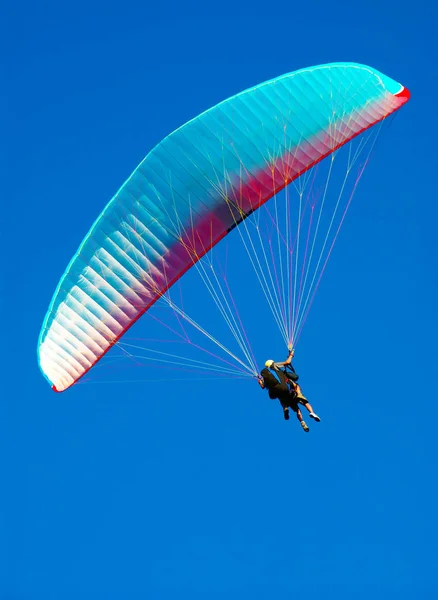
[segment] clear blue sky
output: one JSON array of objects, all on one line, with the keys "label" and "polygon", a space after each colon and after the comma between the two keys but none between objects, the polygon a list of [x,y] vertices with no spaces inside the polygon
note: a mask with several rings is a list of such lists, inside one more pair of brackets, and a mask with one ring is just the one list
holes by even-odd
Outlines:
[{"label": "clear blue sky", "polygon": [[[3,320],[1,439],[2,467],[0,569],[1,600],[224,599],[430,599],[438,597],[436,442],[437,319],[436,160],[436,5],[430,0],[401,3],[397,1],[291,3],[232,2],[155,6],[129,0],[122,3],[11,3],[4,7],[2,46],[5,108],[1,291]],[[35,350],[40,326],[58,279],[96,215],[149,149],[170,131],[217,102],[249,86],[300,67],[339,60],[368,63],[409,87],[413,98],[398,114],[360,187],[306,327],[296,361],[306,391],[324,420],[306,436],[295,421],[284,422],[279,407],[250,382],[177,385],[164,395],[160,384],[76,386],[61,396],[52,392],[38,370]],[[260,361],[273,353],[269,338],[256,345]],[[256,305],[247,316],[259,317]]]}]

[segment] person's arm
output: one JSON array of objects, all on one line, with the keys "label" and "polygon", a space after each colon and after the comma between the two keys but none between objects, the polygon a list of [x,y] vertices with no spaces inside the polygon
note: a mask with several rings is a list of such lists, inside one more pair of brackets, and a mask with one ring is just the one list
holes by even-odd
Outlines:
[{"label": "person's arm", "polygon": [[264,381],[262,377],[259,377],[258,380],[258,382],[261,388],[264,389],[265,389],[265,385]]},{"label": "person's arm", "polygon": [[286,361],[282,362],[275,362],[274,365],[276,367],[282,367],[288,365],[290,365],[293,357],[294,357],[294,350],[290,351],[289,355]]}]

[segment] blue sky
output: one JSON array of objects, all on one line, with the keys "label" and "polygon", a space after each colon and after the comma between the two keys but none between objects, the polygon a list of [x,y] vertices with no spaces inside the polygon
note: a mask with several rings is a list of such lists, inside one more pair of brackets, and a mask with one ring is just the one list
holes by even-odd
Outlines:
[{"label": "blue sky", "polygon": [[[371,2],[358,6],[345,2],[317,2],[307,8],[280,1],[272,5],[240,2],[155,6],[129,1],[119,5],[91,2],[60,7],[52,2],[9,4],[4,18],[8,28],[2,38],[6,94],[2,298],[4,328],[1,432],[3,485],[1,506],[0,597],[10,600],[219,598],[286,599],[435,598],[438,592],[435,573],[438,556],[436,458],[437,303],[435,170],[437,125],[432,114],[437,90],[434,41],[437,10],[432,2]],[[251,85],[302,66],[347,59],[371,65],[409,87],[413,96],[389,128],[360,186],[297,350],[296,363],[306,392],[324,420],[305,435],[294,420],[284,422],[279,408],[251,382],[180,383],[163,390],[162,384],[79,385],[62,395],[54,394],[38,371],[35,350],[41,323],[59,276],[100,210],[150,148],[173,129],[219,101]],[[284,351],[267,339],[254,342],[259,361]],[[247,318],[258,320],[258,306],[249,307]]]}]

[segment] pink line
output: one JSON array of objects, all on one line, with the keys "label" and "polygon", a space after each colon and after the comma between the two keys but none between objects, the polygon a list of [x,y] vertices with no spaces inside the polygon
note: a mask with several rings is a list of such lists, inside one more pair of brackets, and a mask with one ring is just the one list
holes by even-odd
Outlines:
[{"label": "pink line", "polygon": [[283,300],[279,283],[279,279],[277,270],[276,265],[276,258],[275,258],[272,246],[272,242],[270,239],[269,243],[272,261],[273,266],[274,268],[274,272],[276,284],[280,310],[283,320],[286,321],[286,308],[284,307]]},{"label": "pink line", "polygon": [[240,314],[235,303],[233,295],[229,287],[227,279],[225,278],[224,280],[230,297],[233,304],[234,309],[236,313],[242,330],[253,360],[253,363],[256,364],[256,359],[251,346],[240,316]]},{"label": "pink line", "polygon": [[339,233],[350,205],[358,184],[369,161],[367,158],[360,172],[357,177],[353,188],[339,224],[337,230],[330,247],[329,251],[327,255],[322,269],[313,292],[311,298],[300,326],[299,331],[297,337],[297,341],[301,334],[302,330],[307,318],[314,299],[324,272]]}]

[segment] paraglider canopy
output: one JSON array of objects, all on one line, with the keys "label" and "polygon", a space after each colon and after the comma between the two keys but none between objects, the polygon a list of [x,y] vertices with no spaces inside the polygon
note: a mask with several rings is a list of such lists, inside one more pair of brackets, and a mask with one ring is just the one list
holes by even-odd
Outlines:
[{"label": "paraglider canopy", "polygon": [[324,158],[401,107],[409,98],[409,91],[398,83],[370,67],[352,63],[333,63],[295,71],[258,85],[222,102],[180,127],[152,149],[100,214],[69,264],[54,294],[39,337],[38,354],[41,370],[55,391],[63,391],[78,381],[183,274],[242,221],[282,189]]}]

